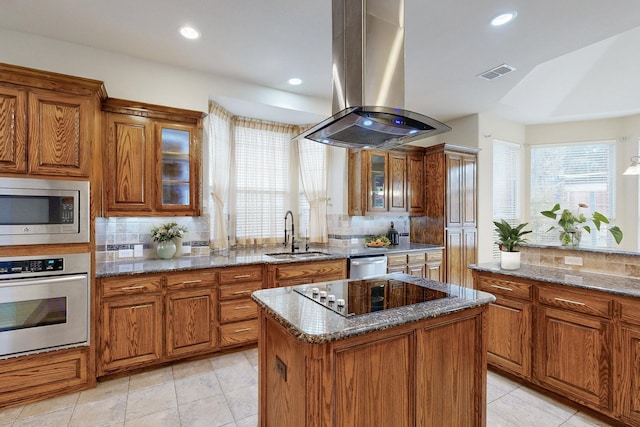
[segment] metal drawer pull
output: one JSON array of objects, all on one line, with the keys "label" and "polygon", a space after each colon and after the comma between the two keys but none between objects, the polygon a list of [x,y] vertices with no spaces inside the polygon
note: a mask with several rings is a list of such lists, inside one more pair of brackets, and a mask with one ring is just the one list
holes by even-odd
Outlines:
[{"label": "metal drawer pull", "polygon": [[131,306],[130,309],[131,310],[144,308],[151,307],[151,304],[143,304],[145,305],[141,305]]},{"label": "metal drawer pull", "polygon": [[247,278],[251,277],[251,274],[245,274],[241,275],[237,275],[233,277],[236,279],[245,278]]},{"label": "metal drawer pull", "polygon": [[233,332],[235,333],[246,332],[252,330],[252,328],[241,328],[243,329],[238,329]]},{"label": "metal drawer pull", "polygon": [[203,281],[200,279],[196,280],[191,280],[185,281],[183,282],[184,284],[199,283]]},{"label": "metal drawer pull", "polygon": [[491,287],[503,290],[509,291],[513,291],[513,289],[511,288],[506,287],[497,285],[491,285]]},{"label": "metal drawer pull", "polygon": [[568,303],[581,306],[585,306],[586,304],[582,302],[575,301],[557,297],[554,298],[556,301]]},{"label": "metal drawer pull", "polygon": [[239,310],[251,308],[251,306],[246,305],[244,306],[238,306],[234,307],[234,310]]},{"label": "metal drawer pull", "polygon": [[243,290],[239,291],[233,292],[234,295],[250,293],[252,291],[250,290]]},{"label": "metal drawer pull", "polygon": [[121,290],[128,290],[143,289],[146,287],[142,285],[135,285],[137,286],[132,286],[122,287]]}]

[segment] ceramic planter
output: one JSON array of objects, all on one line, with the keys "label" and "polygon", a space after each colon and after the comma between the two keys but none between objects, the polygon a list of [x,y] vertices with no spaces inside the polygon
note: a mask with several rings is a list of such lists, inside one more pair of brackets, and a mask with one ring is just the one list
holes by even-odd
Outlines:
[{"label": "ceramic planter", "polygon": [[520,268],[520,258],[521,260],[520,252],[509,252],[501,251],[501,268],[507,270],[514,270]]}]

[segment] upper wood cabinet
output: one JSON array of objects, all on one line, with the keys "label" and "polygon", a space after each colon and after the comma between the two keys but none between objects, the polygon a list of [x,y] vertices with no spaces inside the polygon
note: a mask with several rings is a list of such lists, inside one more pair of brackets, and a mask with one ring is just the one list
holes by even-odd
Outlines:
[{"label": "upper wood cabinet", "polygon": [[100,100],[107,96],[102,82],[8,65],[0,63],[0,173],[10,173],[78,177],[89,177],[92,151],[98,130]]},{"label": "upper wood cabinet", "polygon": [[403,214],[420,215],[424,214],[425,203],[424,196],[424,157],[421,152],[408,154],[394,151],[386,152],[363,150],[349,150],[349,190],[348,195],[349,215],[353,216],[374,215],[394,215]]},{"label": "upper wood cabinet", "polygon": [[114,99],[103,102],[103,109],[106,113],[104,158],[106,162],[104,173],[104,187],[106,202],[104,216],[125,216],[180,215],[191,216],[200,214],[200,142],[202,133],[201,122],[203,114],[199,112],[137,103]]}]

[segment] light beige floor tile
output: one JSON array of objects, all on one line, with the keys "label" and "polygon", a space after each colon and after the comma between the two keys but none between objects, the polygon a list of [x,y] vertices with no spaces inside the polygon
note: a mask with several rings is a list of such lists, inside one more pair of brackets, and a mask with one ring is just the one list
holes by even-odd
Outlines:
[{"label": "light beige floor tile", "polygon": [[74,409],[73,408],[79,397],[79,393],[72,393],[29,404],[25,405],[23,409],[19,414],[18,419],[28,418],[41,415],[52,412],[56,412],[68,408]]},{"label": "light beige floor tile", "polygon": [[175,385],[178,405],[214,396],[222,393],[222,389],[214,372],[210,371],[209,373],[202,375],[186,377],[175,381]]},{"label": "light beige floor tile", "polygon": [[[171,408],[151,414],[138,418],[127,420],[124,426],[127,427],[176,427],[181,425],[178,409],[176,406],[175,408]],[[184,427],[188,427],[186,424]]]},{"label": "light beige floor tile", "polygon": [[258,385],[253,385],[248,387],[235,390],[225,394],[229,408],[230,408],[235,420],[245,419],[246,418],[257,414],[258,410]]},{"label": "light beige floor tile", "polygon": [[505,377],[500,376],[494,373],[489,372],[487,376],[487,404],[511,392],[520,387],[520,384]]},{"label": "light beige floor tile", "polygon": [[567,420],[577,413],[577,410],[570,407],[566,406],[547,396],[533,390],[523,387],[522,387],[515,390],[507,396],[512,396],[524,402],[530,406],[540,411],[543,411],[565,421]]},{"label": "light beige floor tile", "polygon": [[168,382],[160,385],[153,386],[130,392],[128,396],[125,420],[127,423],[130,419],[139,418],[157,412],[159,412],[177,406],[177,400],[175,392],[175,387],[173,382]]},{"label": "light beige floor tile", "polygon": [[209,359],[208,359],[194,361],[181,363],[172,366],[173,374],[174,379],[176,380],[192,376],[205,374],[213,371],[212,365]]},{"label": "light beige floor tile", "polygon": [[106,427],[116,423],[123,423],[125,418],[125,414],[127,403],[127,394],[121,394],[106,399],[88,402],[76,405],[73,414],[69,423],[69,427]]},{"label": "light beige floor tile", "polygon": [[611,424],[601,421],[586,414],[578,412],[565,423],[561,427],[595,427],[593,426],[602,427],[610,427]]},{"label": "light beige floor tile", "polygon": [[249,361],[252,366],[257,366],[258,364],[258,351],[257,346],[256,348],[248,349],[244,351],[243,352],[245,356]]},{"label": "light beige floor tile", "polygon": [[17,419],[24,406],[18,406],[16,407],[8,408],[0,410],[0,425],[10,424]]},{"label": "light beige floor tile", "polygon": [[215,370],[223,368],[231,367],[239,364],[243,364],[248,363],[247,358],[241,353],[229,353],[221,355],[215,356],[209,359],[212,365]]},{"label": "light beige floor tile", "polygon": [[492,402],[487,405],[487,426],[496,427],[515,427],[519,426],[524,427],[534,426],[539,427],[554,427],[559,426],[571,417],[575,412],[564,408],[555,406],[554,404],[525,393],[515,394],[522,389],[518,389]]},{"label": "light beige floor tile", "polygon": [[13,427],[67,427],[73,412],[74,407],[68,407],[57,411],[49,412],[26,418],[17,420],[13,423]]},{"label": "light beige floor tile", "polygon": [[236,422],[237,427],[257,427],[258,425],[258,416],[257,414],[250,417],[244,419],[238,420]]},{"label": "light beige floor tile", "polygon": [[77,404],[85,403],[102,400],[121,395],[125,395],[128,393],[129,383],[129,377],[124,377],[103,382],[99,382],[95,388],[80,392],[80,395]]},{"label": "light beige floor tile", "polygon": [[130,392],[148,387],[151,387],[168,382],[173,381],[173,375],[171,367],[165,367],[130,376],[129,382],[129,392]]},{"label": "light beige floor tile", "polygon": [[256,371],[245,359],[244,363],[229,367],[216,369],[215,373],[225,394],[236,390],[257,384],[258,376]]},{"label": "light beige floor tile", "polygon": [[228,406],[224,395],[219,395],[185,404],[179,406],[180,420],[182,426],[195,427],[206,427],[223,426],[234,422],[232,413]]}]

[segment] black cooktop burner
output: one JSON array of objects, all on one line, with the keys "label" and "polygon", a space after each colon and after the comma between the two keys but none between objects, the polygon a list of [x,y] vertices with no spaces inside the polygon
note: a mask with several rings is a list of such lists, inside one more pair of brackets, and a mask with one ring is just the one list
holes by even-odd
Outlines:
[{"label": "black cooktop burner", "polygon": [[367,279],[363,280],[339,281],[294,287],[294,291],[324,306],[329,309],[342,315],[348,317],[435,300],[448,297],[447,293],[395,279]]}]

